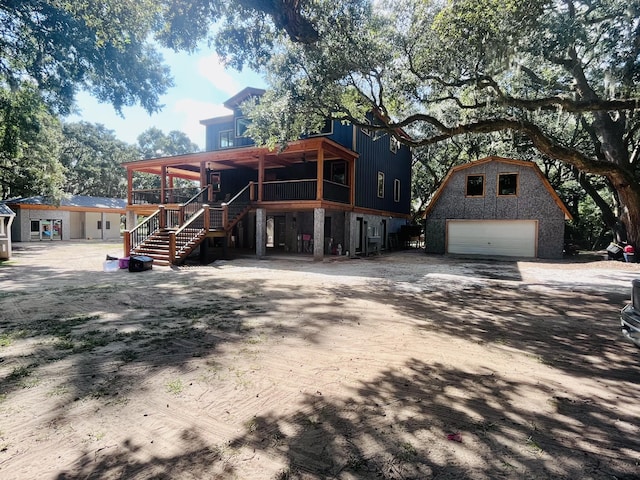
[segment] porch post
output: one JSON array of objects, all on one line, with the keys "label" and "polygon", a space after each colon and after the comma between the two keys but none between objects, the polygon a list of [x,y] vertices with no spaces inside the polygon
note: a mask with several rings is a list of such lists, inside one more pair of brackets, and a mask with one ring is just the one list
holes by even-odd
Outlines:
[{"label": "porch post", "polygon": [[266,211],[262,208],[257,208],[256,211],[256,254],[258,258],[263,258],[266,254]]},{"label": "porch post", "polygon": [[325,208],[314,208],[314,261],[322,261],[324,257],[324,230]]},{"label": "porch post", "polygon": [[321,145],[318,150],[317,159],[317,187],[316,200],[321,201],[323,198],[323,183],[324,177],[323,179],[324,169],[324,151]]},{"label": "porch post", "polygon": [[132,206],[133,202],[133,173],[132,169],[127,168],[127,180],[128,184],[127,195],[127,204]]},{"label": "porch post", "polygon": [[159,209],[159,228],[162,229],[166,228],[166,217],[165,206],[160,204]]},{"label": "porch post", "polygon": [[160,203],[165,203],[166,201],[166,182],[167,168],[164,164],[162,167],[161,165],[161,174],[160,199]]},{"label": "porch post", "polygon": [[258,202],[261,202],[263,198],[263,193],[264,171],[264,156],[262,153],[259,157],[258,174],[258,194],[257,198]]},{"label": "porch post", "polygon": [[352,207],[355,206],[355,187],[356,163],[355,159],[351,159],[349,162],[350,171],[348,181],[350,188],[350,204]]}]

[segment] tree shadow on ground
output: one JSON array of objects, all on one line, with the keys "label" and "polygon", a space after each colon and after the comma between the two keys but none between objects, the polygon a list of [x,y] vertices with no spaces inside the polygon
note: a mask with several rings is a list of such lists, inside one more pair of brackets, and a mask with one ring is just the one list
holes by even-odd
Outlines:
[{"label": "tree shadow on ground", "polygon": [[182,454],[167,457],[155,456],[150,459],[139,454],[143,446],[130,438],[119,445],[114,445],[99,452],[85,451],[75,465],[72,472],[62,472],[56,476],[56,480],[73,480],[77,479],[92,480],[115,478],[150,478],[162,480],[187,479],[224,479],[233,478],[234,472],[234,467],[224,460],[224,453],[218,448],[209,446],[194,428],[182,432],[180,437]]},{"label": "tree shadow on ground", "polygon": [[[281,457],[288,466],[279,474],[282,479],[318,479],[333,478],[356,479],[433,479],[554,478],[630,479],[638,476],[637,455],[640,450],[640,437],[629,435],[628,428],[637,420],[633,414],[626,413],[622,402],[614,404],[583,403],[555,396],[543,385],[536,384],[535,380],[518,382],[508,381],[492,373],[475,374],[441,364],[426,364],[414,358],[405,365],[408,374],[400,374],[395,370],[384,371],[370,382],[363,382],[346,398],[328,398],[318,394],[308,395],[296,414],[288,416],[261,416],[256,418],[252,428],[232,442],[232,446],[252,449]],[[527,411],[517,407],[517,399],[523,390],[533,390],[548,398],[545,408],[538,411]]]}]

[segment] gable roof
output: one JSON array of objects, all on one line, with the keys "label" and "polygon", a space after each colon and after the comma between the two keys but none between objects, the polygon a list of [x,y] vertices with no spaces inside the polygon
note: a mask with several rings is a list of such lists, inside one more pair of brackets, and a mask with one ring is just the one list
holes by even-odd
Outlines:
[{"label": "gable roof", "polygon": [[69,195],[61,199],[59,206],[55,205],[48,196],[38,196],[18,198],[6,200],[4,204],[29,207],[30,206],[56,208],[62,208],[69,207],[75,210],[89,209],[100,210],[111,210],[126,211],[127,202],[125,199],[102,197],[97,197],[78,195]]},{"label": "gable roof", "polygon": [[446,187],[452,176],[458,172],[469,168],[488,163],[495,162],[517,165],[523,167],[530,168],[536,173],[544,187],[564,214],[566,220],[573,220],[572,215],[542,172],[536,163],[529,161],[494,156],[490,156],[479,160],[470,162],[451,168],[445,177],[442,183],[432,198],[428,206],[423,215],[423,219],[427,216],[436,204],[439,197]]},{"label": "gable roof", "polygon": [[2,203],[0,203],[0,216],[14,216],[15,214],[6,204]]},{"label": "gable roof", "polygon": [[227,108],[232,110],[236,108],[244,101],[249,98],[253,96],[261,96],[265,94],[267,90],[251,87],[247,87],[235,95],[222,103]]}]

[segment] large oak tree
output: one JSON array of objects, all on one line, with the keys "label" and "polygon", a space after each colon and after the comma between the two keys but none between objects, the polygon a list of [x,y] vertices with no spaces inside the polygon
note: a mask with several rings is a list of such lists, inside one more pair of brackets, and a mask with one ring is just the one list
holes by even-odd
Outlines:
[{"label": "large oak tree", "polygon": [[276,53],[268,58],[257,48],[250,57],[263,61],[270,73],[272,92],[258,105],[252,107],[254,121],[253,136],[266,143],[281,143],[319,125],[326,114],[363,125],[365,112],[373,107],[381,113],[378,128],[392,131],[400,127],[413,133],[412,146],[426,146],[461,136],[509,130],[527,138],[542,156],[563,162],[582,174],[604,177],[614,193],[614,206],[631,242],[640,245],[640,183],[639,104],[640,0],[458,0],[454,1],[396,0],[385,5],[353,0],[338,4],[319,2],[326,14],[313,16],[319,40],[309,44],[282,41]]}]

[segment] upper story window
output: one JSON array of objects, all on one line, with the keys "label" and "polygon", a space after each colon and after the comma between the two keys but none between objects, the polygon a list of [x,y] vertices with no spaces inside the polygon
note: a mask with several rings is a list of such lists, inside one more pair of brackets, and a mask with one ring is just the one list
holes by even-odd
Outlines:
[{"label": "upper story window", "polygon": [[251,123],[250,119],[246,117],[240,117],[236,119],[235,137],[240,137],[244,136],[248,127]]},{"label": "upper story window", "polygon": [[390,151],[396,154],[400,147],[400,142],[396,137],[392,136],[390,136]]},{"label": "upper story window", "polygon": [[377,196],[380,198],[384,198],[384,185],[385,175],[384,173],[379,171],[377,175]]},{"label": "upper story window", "polygon": [[232,129],[227,131],[221,131],[219,134],[219,146],[221,149],[233,147],[234,143],[234,137]]},{"label": "upper story window", "polygon": [[466,180],[466,188],[465,195],[469,197],[480,197],[484,196],[484,175],[467,175]]},{"label": "upper story window", "polygon": [[344,185],[348,184],[347,183],[347,163],[343,161],[339,161],[331,163],[331,181]]},{"label": "upper story window", "polygon": [[400,202],[401,184],[399,179],[394,179],[394,201],[396,202]]},{"label": "upper story window", "polygon": [[[365,127],[361,127],[361,130],[365,135],[370,136],[371,136],[372,132],[371,130]],[[369,120],[365,118],[364,123],[371,125]]]},{"label": "upper story window", "polygon": [[333,133],[333,123],[332,119],[328,118],[330,119],[326,119],[320,131],[311,133],[309,136],[329,135]]},{"label": "upper story window", "polygon": [[513,196],[517,195],[518,191],[518,173],[504,173],[502,174],[498,174],[498,196]]}]

